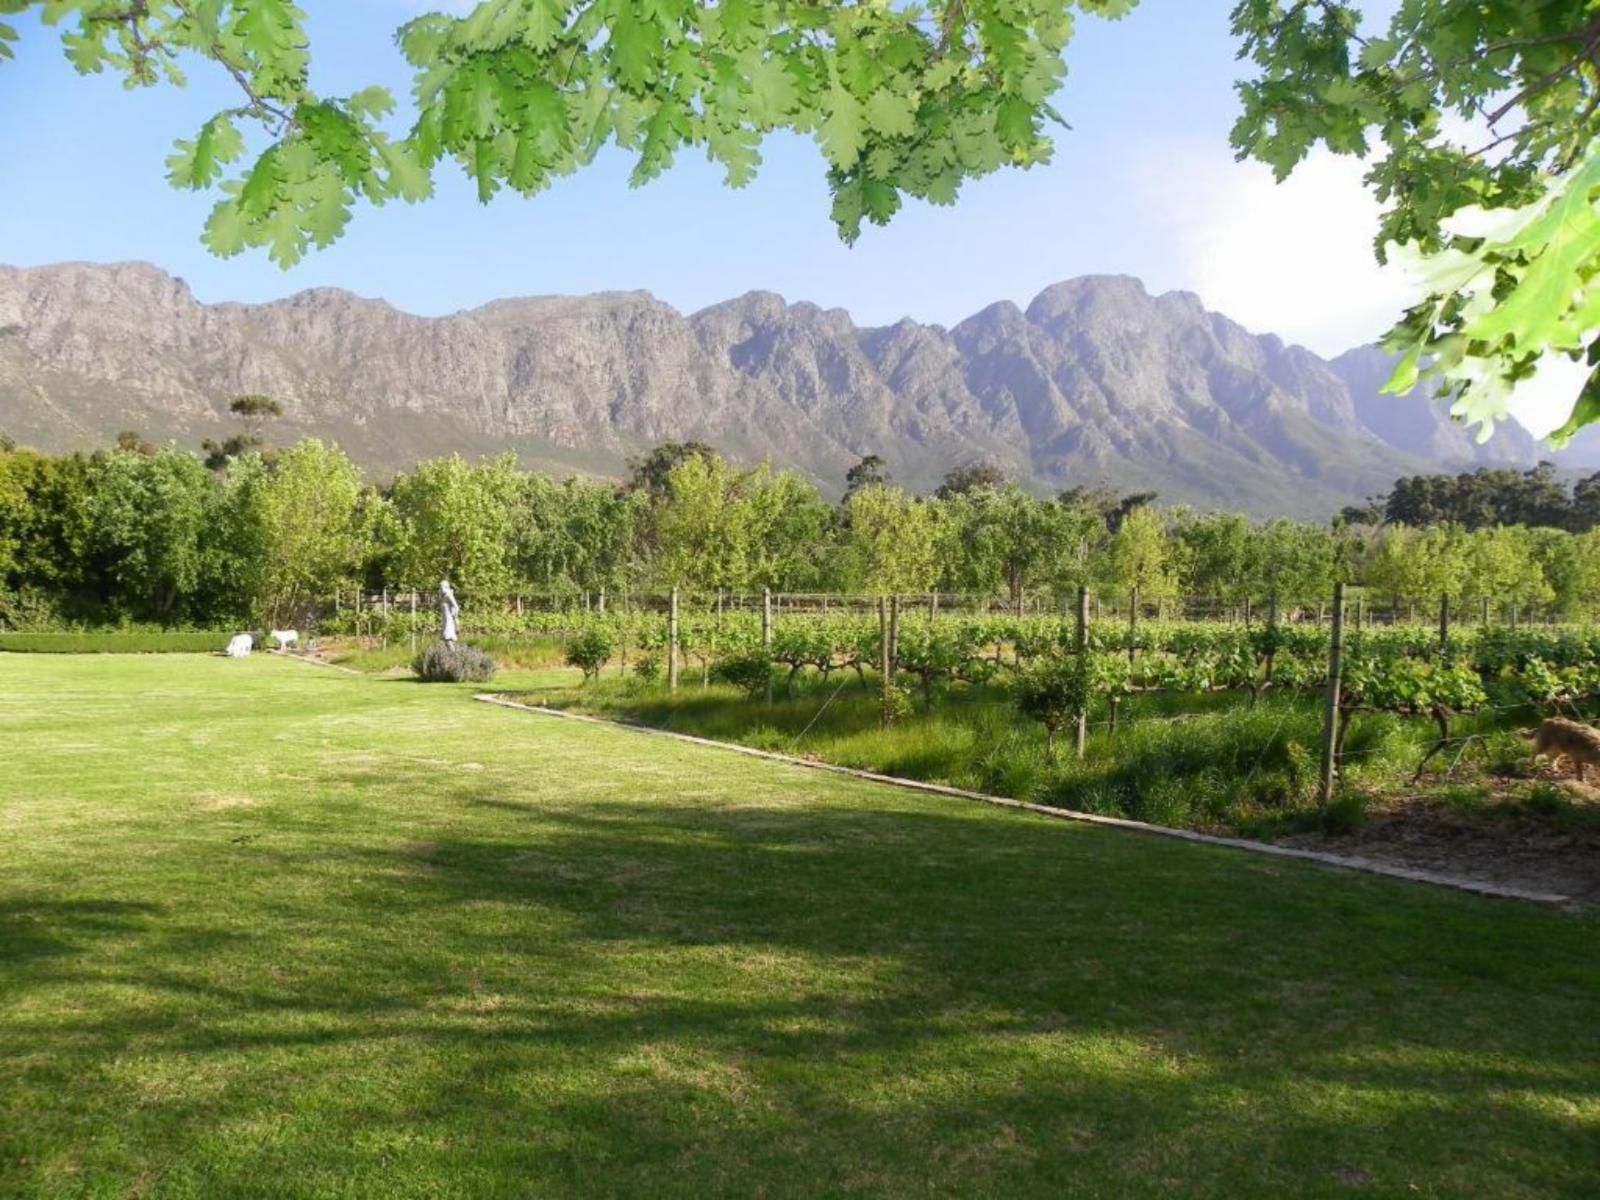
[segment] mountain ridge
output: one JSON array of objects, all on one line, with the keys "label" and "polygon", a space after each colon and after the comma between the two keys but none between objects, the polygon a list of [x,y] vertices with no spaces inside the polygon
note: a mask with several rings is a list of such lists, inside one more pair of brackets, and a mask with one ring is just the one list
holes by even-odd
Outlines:
[{"label": "mountain ridge", "polygon": [[1482,449],[1432,401],[1378,396],[1388,357],[1368,346],[1328,360],[1270,334],[1253,334],[1186,291],[1153,295],[1133,276],[1088,276],[1049,285],[1025,306],[997,300],[950,327],[905,318],[890,325],[858,326],[847,311],[758,290],[685,314],[645,290],[504,298],[435,318],[410,314],[383,300],[324,286],[262,304],[199,302],[184,281],[148,263],[0,267],[0,429],[52,450],[104,444],[121,428],[191,444],[228,432],[227,400],[245,391],[271,394],[287,407],[276,436],[333,436],[370,468],[395,469],[435,453],[516,450],[531,467],[615,474],[627,456],[663,440],[704,439],[738,458],[798,467],[836,493],[850,464],[868,452],[884,456],[901,482],[928,489],[951,467],[988,459],[1040,491],[1078,484],[1160,492],[1170,502],[1319,517],[1386,487],[1402,474],[1486,464],[1528,466],[1539,457],[1532,437],[1509,426]]}]

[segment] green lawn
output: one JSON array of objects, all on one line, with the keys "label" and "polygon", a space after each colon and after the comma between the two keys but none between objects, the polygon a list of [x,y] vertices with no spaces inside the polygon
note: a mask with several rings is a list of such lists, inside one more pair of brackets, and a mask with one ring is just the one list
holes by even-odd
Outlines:
[{"label": "green lawn", "polygon": [[0,656],[0,1195],[8,1197],[1040,1196],[1057,1197],[1586,1197],[1600,1192],[1600,921],[928,797],[657,739],[472,704],[465,690],[347,675],[278,659]]}]

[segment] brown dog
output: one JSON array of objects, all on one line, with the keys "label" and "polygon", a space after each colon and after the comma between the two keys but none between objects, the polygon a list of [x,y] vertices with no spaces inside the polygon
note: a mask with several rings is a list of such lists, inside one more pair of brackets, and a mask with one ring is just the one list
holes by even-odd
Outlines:
[{"label": "brown dog", "polygon": [[1553,764],[1564,755],[1574,766],[1578,780],[1583,781],[1585,768],[1589,764],[1600,765],[1600,731],[1589,725],[1562,718],[1551,718],[1544,721],[1537,730],[1525,732],[1523,736],[1532,742],[1534,756],[1546,755]]}]

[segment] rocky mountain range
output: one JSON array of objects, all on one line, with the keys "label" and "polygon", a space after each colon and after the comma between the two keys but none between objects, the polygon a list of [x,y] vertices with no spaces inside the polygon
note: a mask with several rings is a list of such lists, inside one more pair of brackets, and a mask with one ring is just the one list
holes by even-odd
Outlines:
[{"label": "rocky mountain range", "polygon": [[757,291],[686,316],[645,292],[507,299],[441,318],[422,318],[340,290],[313,289],[270,304],[199,303],[184,282],[146,263],[0,268],[0,432],[53,451],[106,444],[121,429],[192,445],[236,430],[225,408],[238,393],[266,393],[285,406],[271,437],[329,436],[380,475],[437,453],[517,451],[528,465],[560,472],[617,473],[628,455],[665,440],[704,439],[738,459],[798,467],[835,494],[849,465],[870,452],[886,458],[897,481],[927,489],[953,466],[991,460],[1039,491],[1080,484],[1159,492],[1165,501],[1316,518],[1386,487],[1401,474],[1486,463],[1530,465],[1540,456],[1535,441],[1511,424],[1480,448],[1430,400],[1379,396],[1389,363],[1381,351],[1363,347],[1329,361],[1270,335],[1254,335],[1184,292],[1152,296],[1132,277],[1086,277],[1047,287],[1025,309],[1002,300],[950,328],[904,320],[889,327],[858,327],[847,313]]}]

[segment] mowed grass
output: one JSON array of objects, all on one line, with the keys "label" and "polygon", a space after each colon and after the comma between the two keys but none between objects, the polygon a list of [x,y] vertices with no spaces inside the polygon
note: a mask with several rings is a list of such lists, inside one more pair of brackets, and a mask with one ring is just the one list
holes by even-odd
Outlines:
[{"label": "mowed grass", "polygon": [[642,736],[473,704],[464,689],[364,678],[279,659],[0,656],[0,1195],[22,1197],[1002,1196],[1007,1197],[1593,1197],[1600,1186],[1600,924],[1594,919],[963,804]]}]

